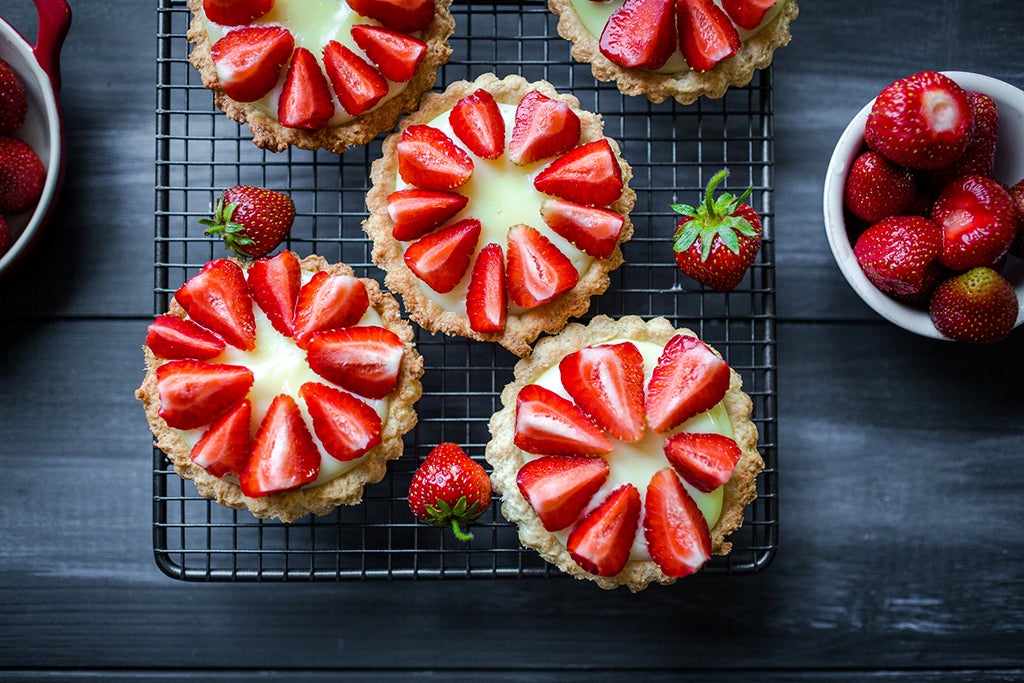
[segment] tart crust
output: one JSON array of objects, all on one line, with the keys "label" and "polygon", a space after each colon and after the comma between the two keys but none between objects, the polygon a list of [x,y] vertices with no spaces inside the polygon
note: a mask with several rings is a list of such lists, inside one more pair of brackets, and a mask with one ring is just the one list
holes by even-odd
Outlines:
[{"label": "tart crust", "polygon": [[521,357],[530,353],[530,345],[540,334],[558,332],[569,318],[582,315],[589,309],[591,296],[603,293],[611,283],[608,274],[623,264],[621,246],[632,236],[633,227],[629,217],[637,196],[628,184],[632,176],[631,166],[623,159],[615,139],[607,138],[622,170],[623,191],[619,199],[608,207],[624,216],[625,220],[615,251],[606,259],[594,259],[582,273],[576,286],[551,302],[535,308],[515,313],[510,310],[504,332],[484,334],[472,329],[465,314],[446,310],[428,298],[420,288],[424,286],[403,260],[405,246],[392,236],[393,223],[388,212],[387,198],[396,188],[398,173],[397,145],[404,130],[410,125],[427,123],[449,110],[462,98],[481,88],[488,91],[498,103],[516,104],[531,90],[568,103],[581,121],[580,145],[603,138],[603,118],[598,114],[582,110],[578,99],[571,95],[557,92],[551,84],[542,80],[531,82],[515,74],[499,79],[491,72],[472,80],[451,83],[443,93],[432,93],[425,96],[419,110],[402,121],[398,131],[385,139],[381,156],[371,166],[371,187],[366,200],[370,214],[363,224],[364,230],[373,241],[372,259],[386,274],[385,283],[391,291],[401,293],[409,317],[427,330],[485,341],[496,342]]},{"label": "tart crust", "polygon": [[[503,408],[491,417],[489,427],[492,437],[486,448],[485,458],[493,467],[491,478],[495,492],[502,495],[501,512],[506,519],[517,525],[521,543],[538,551],[543,558],[577,579],[590,579],[606,590],[624,585],[634,592],[644,589],[651,583],[670,584],[677,580],[664,574],[652,560],[630,559],[619,574],[609,578],[588,573],[575,562],[559,539],[544,528],[538,516],[520,492],[516,482],[518,471],[527,462],[524,453],[514,444],[516,400],[521,389],[537,380],[545,370],[555,365],[567,355],[585,347],[618,339],[653,342],[662,345],[677,334],[697,335],[686,328],[675,329],[668,320],[659,317],[646,322],[638,316],[627,316],[617,320],[602,315],[594,318],[587,326],[572,322],[558,335],[540,340],[530,357],[519,361],[514,370],[514,380],[505,387],[501,396]],[[711,531],[713,555],[727,555],[732,548],[726,537],[742,525],[744,508],[757,497],[755,477],[764,469],[764,462],[757,450],[758,430],[751,420],[752,400],[742,389],[742,381],[738,373],[730,367],[730,386],[723,400],[741,455],[732,477],[724,487],[722,513]]]},{"label": "tart crust", "polygon": [[787,45],[791,38],[789,24],[798,17],[799,8],[796,0],[779,0],[783,5],[772,19],[757,32],[744,40],[739,52],[731,58],[724,60],[707,72],[698,72],[690,69],[674,74],[668,74],[637,68],[624,68],[612,62],[600,52],[599,37],[590,33],[579,18],[570,0],[548,0],[548,8],[559,16],[557,28],[559,35],[572,43],[571,56],[581,63],[590,63],[594,77],[601,81],[614,81],[621,92],[627,95],[645,95],[651,102],[659,103],[670,97],[684,105],[690,104],[702,95],[714,99],[721,98],[730,86],[742,87],[750,82],[756,70],[765,68],[771,63],[775,49]]},{"label": "tart crust", "polygon": [[439,68],[447,62],[452,52],[447,40],[454,30],[455,23],[449,9],[452,0],[435,0],[435,17],[421,37],[428,45],[425,56],[415,73],[400,92],[375,108],[339,125],[317,130],[289,128],[251,103],[238,102],[227,95],[221,87],[211,52],[212,44],[206,29],[202,11],[202,0],[189,0],[188,5],[193,15],[187,35],[188,40],[194,45],[188,59],[200,74],[204,87],[213,90],[215,105],[234,121],[248,125],[255,145],[273,152],[280,152],[292,146],[308,150],[324,149],[340,154],[350,147],[365,144],[382,132],[393,129],[400,116],[414,110],[418,104],[422,94],[434,86]]},{"label": "tart crust", "polygon": [[[382,291],[374,279],[360,278],[367,291],[371,306],[382,317],[382,325],[397,335],[405,345],[396,387],[389,396],[388,410],[381,434],[382,442],[361,457],[356,466],[324,484],[252,498],[245,496],[233,478],[217,478],[191,460],[189,444],[158,415],[160,403],[155,370],[166,361],[157,358],[148,347],[143,346],[147,370],[143,383],[136,392],[136,397],[144,404],[147,420],[156,438],[156,444],[167,456],[180,476],[194,481],[200,495],[212,499],[229,508],[250,510],[254,516],[265,519],[276,518],[288,523],[307,514],[326,515],[339,505],[354,505],[361,501],[364,485],[379,482],[386,475],[386,462],[399,458],[403,452],[403,435],[417,424],[417,415],[413,406],[423,393],[420,380],[423,370],[423,359],[414,347],[412,327],[400,316],[400,307],[393,297]],[[310,272],[325,271],[333,275],[354,275],[353,270],[345,263],[330,264],[320,256],[310,255],[300,261],[302,269]],[[185,310],[172,298],[168,313],[184,318]]]}]

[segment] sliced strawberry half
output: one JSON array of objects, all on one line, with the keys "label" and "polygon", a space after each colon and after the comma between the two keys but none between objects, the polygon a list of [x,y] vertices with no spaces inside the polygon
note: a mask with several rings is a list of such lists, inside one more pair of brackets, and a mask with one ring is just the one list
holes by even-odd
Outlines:
[{"label": "sliced strawberry half", "polygon": [[358,278],[348,275],[333,275],[320,270],[299,290],[296,306],[294,324],[294,337],[299,348],[305,348],[311,336],[316,332],[357,325],[369,308],[369,298],[364,284]]},{"label": "sliced strawberry half", "polygon": [[575,148],[556,159],[539,173],[534,180],[534,186],[538,191],[582,204],[606,206],[616,201],[622,194],[623,184],[621,168],[607,139],[603,138]]},{"label": "sliced strawberry half", "polygon": [[742,45],[738,32],[728,16],[711,0],[677,0],[677,31],[680,49],[688,65],[695,71],[704,72],[713,68],[720,62],[736,54]]},{"label": "sliced strawberry half", "polygon": [[324,68],[340,103],[346,112],[353,116],[357,116],[373,108],[387,95],[389,88],[388,83],[376,68],[347,47],[336,41],[329,41],[324,47],[323,54]]},{"label": "sliced strawberry half", "polygon": [[433,21],[435,7],[434,0],[347,0],[350,7],[363,16],[375,19],[385,26],[400,32],[407,33],[425,29]]},{"label": "sliced strawberry half", "polygon": [[609,18],[600,36],[599,47],[602,54],[615,64],[627,68],[657,69],[663,66],[676,49],[675,0],[628,0]]},{"label": "sliced strawberry half", "polygon": [[307,351],[307,360],[312,370],[329,381],[361,396],[374,399],[382,399],[395,388],[405,347],[400,338],[389,330],[376,326],[359,326],[316,333],[310,339]]},{"label": "sliced strawberry half", "polygon": [[346,461],[360,457],[381,442],[382,421],[377,411],[363,401],[348,393],[321,383],[309,382],[302,385],[300,392],[311,418],[314,431],[328,453],[337,460]]},{"label": "sliced strawberry half", "polygon": [[397,82],[407,82],[412,78],[426,54],[428,44],[414,36],[375,25],[357,24],[351,28],[352,37],[384,78]]},{"label": "sliced strawberry half", "polygon": [[254,375],[247,367],[225,364],[214,364],[193,360],[177,360],[165,363],[156,369],[157,386],[160,403],[159,414],[170,427],[180,429],[193,429],[214,422],[232,408],[247,395],[254,382]]},{"label": "sliced strawberry half", "polygon": [[451,190],[466,183],[472,174],[474,167],[472,159],[442,131],[427,125],[413,125],[406,128],[396,146],[399,164],[399,174],[405,182],[423,189],[440,190]]},{"label": "sliced strawberry half", "polygon": [[613,491],[574,528],[567,540],[566,547],[573,559],[586,571],[601,576],[613,576],[623,569],[629,557],[639,524],[642,504],[639,492],[632,484],[625,484]]},{"label": "sliced strawberry half", "polygon": [[255,498],[300,487],[316,480],[320,467],[320,455],[298,406],[294,399],[286,394],[280,394],[273,399],[257,431],[247,463],[238,476],[239,484],[244,495]]},{"label": "sliced strawberry half", "polygon": [[753,30],[757,28],[768,12],[776,4],[778,0],[722,0],[722,7],[734,24],[746,30]]},{"label": "sliced strawberry half", "polygon": [[645,406],[649,425],[657,433],[665,433],[697,414],[709,410],[724,398],[730,383],[730,370],[728,365],[704,343],[695,337],[687,335],[676,335],[666,344],[649,381]]},{"label": "sliced strawberry half", "polygon": [[404,255],[404,262],[414,274],[434,290],[440,293],[450,292],[464,277],[469,267],[482,230],[480,221],[474,218],[466,218],[450,226],[429,234],[408,246]]},{"label": "sliced strawberry half", "polygon": [[236,474],[244,468],[250,454],[251,403],[247,400],[242,400],[239,404],[214,423],[210,427],[193,447],[190,453],[191,459],[215,477],[223,477],[230,474]]},{"label": "sliced strawberry half", "polygon": [[610,209],[579,204],[554,197],[547,197],[541,205],[541,217],[552,230],[573,244],[582,251],[593,257],[602,259],[610,257],[614,251],[625,223],[624,215]]},{"label": "sliced strawberry half", "polygon": [[302,47],[296,47],[292,58],[278,104],[278,120],[284,126],[297,129],[318,129],[326,127],[334,114],[334,103],[328,83],[317,59],[310,51]]},{"label": "sliced strawberry half", "polygon": [[546,456],[527,462],[517,473],[517,485],[524,497],[537,514],[546,530],[555,531],[566,528],[576,520],[608,478],[610,467],[605,459],[598,457],[574,456]]},{"label": "sliced strawberry half", "polygon": [[145,343],[158,358],[173,360],[189,359],[208,360],[222,353],[225,348],[224,341],[208,330],[192,321],[180,318],[174,315],[166,314],[159,316],[149,325]]},{"label": "sliced strawberry half", "polygon": [[226,26],[238,26],[249,23],[269,12],[273,8],[274,0],[203,0],[203,8],[207,18],[212,22]]},{"label": "sliced strawberry half", "polygon": [[228,96],[240,102],[251,102],[262,98],[277,84],[281,71],[291,56],[294,49],[294,39],[288,30],[279,26],[258,26],[241,28],[230,31],[214,43],[211,49],[211,56],[216,68],[221,87]]},{"label": "sliced strawberry half", "polygon": [[546,237],[530,226],[520,225],[511,227],[507,237],[508,259],[506,272],[508,293],[512,301],[524,308],[532,308],[548,303],[575,286],[580,276],[571,261]]},{"label": "sliced strawberry half", "polygon": [[697,571],[711,556],[712,544],[707,522],[693,498],[687,493],[682,483],[670,467],[656,473],[649,482],[645,500],[644,533],[650,556],[666,575],[677,578],[685,577]]},{"label": "sliced strawberry half", "polygon": [[471,275],[466,298],[467,315],[472,329],[482,333],[498,333],[504,330],[507,319],[508,298],[505,280],[504,256],[501,246],[495,243],[489,243],[477,255]]},{"label": "sliced strawberry half", "polygon": [[741,450],[733,439],[717,433],[701,433],[679,432],[668,439],[664,445],[664,451],[669,462],[683,479],[699,491],[707,493],[725,484],[730,480],[741,455]]},{"label": "sliced strawberry half", "polygon": [[603,455],[611,452],[613,444],[606,434],[577,405],[541,385],[530,384],[522,388],[517,398],[514,442],[517,447],[529,453],[548,455]]},{"label": "sliced strawberry half", "polygon": [[175,299],[195,322],[213,332],[230,344],[243,350],[250,351],[255,348],[255,319],[244,273],[236,263],[226,259],[217,259],[206,264],[199,273],[182,285],[175,294]]},{"label": "sliced strawberry half", "polygon": [[644,375],[643,356],[632,342],[585,347],[564,357],[558,365],[562,384],[578,406],[611,436],[629,443],[637,442],[644,436],[646,429],[644,409]]},{"label": "sliced strawberry half", "polygon": [[579,141],[582,124],[567,102],[550,98],[537,91],[531,91],[522,98],[517,107],[513,129],[509,145],[509,158],[516,164],[523,165],[564,153],[576,146]]},{"label": "sliced strawberry half", "polygon": [[253,300],[266,315],[274,328],[282,334],[291,337],[294,332],[294,321],[296,304],[301,286],[301,265],[296,255],[289,251],[284,251],[269,259],[259,259],[250,266],[247,273],[248,287]]},{"label": "sliced strawberry half", "polygon": [[412,188],[392,192],[387,199],[388,212],[393,224],[392,235],[400,241],[413,241],[425,235],[454,217],[468,204],[469,198],[459,193]]},{"label": "sliced strawberry half", "polygon": [[460,99],[449,114],[449,122],[456,136],[477,156],[487,159],[495,159],[503,155],[505,140],[505,123],[497,103],[488,91],[481,89]]}]

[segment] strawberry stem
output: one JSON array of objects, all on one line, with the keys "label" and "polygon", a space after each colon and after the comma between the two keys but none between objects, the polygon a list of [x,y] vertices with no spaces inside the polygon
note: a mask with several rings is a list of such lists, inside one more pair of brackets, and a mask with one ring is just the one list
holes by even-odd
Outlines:
[{"label": "strawberry stem", "polygon": [[701,257],[704,262],[708,259],[716,237],[728,249],[734,253],[739,253],[740,247],[737,233],[747,236],[753,236],[755,231],[746,219],[736,214],[737,209],[751,194],[753,186],[749,186],[738,198],[729,192],[724,192],[715,200],[714,193],[715,188],[729,173],[728,168],[722,168],[708,183],[702,204],[695,206],[680,204],[670,205],[674,211],[692,219],[680,222],[674,235],[674,251],[685,252],[700,238]]},{"label": "strawberry stem", "polygon": [[463,531],[460,525],[460,520],[454,517],[451,521],[452,530],[457,539],[464,541],[470,541],[473,537],[472,533]]}]

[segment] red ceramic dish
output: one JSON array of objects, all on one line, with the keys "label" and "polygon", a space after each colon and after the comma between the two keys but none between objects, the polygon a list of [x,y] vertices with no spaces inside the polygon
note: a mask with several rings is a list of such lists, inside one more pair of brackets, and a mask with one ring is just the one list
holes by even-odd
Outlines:
[{"label": "red ceramic dish", "polygon": [[41,199],[34,210],[7,217],[14,238],[11,248],[0,257],[0,275],[6,272],[27,250],[45,226],[62,182],[64,166],[62,151],[63,131],[60,111],[57,100],[60,83],[59,54],[71,22],[71,10],[65,0],[34,0],[38,11],[38,32],[35,45],[30,44],[14,27],[0,19],[0,58],[7,62],[20,77],[26,89],[29,109],[25,124],[14,134],[33,147],[48,171]]}]

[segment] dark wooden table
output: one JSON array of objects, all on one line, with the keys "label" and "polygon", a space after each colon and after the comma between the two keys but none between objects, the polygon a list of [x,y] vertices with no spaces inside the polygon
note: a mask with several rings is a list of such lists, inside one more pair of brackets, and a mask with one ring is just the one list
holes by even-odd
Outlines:
[{"label": "dark wooden table", "polygon": [[[822,225],[821,190],[830,150],[851,115],[891,79],[925,68],[977,71],[1023,86],[1020,33],[1024,8],[1017,0],[981,2],[861,2],[805,1],[790,44],[775,57],[775,204],[778,356],[779,550],[769,568],[748,576],[700,576],[633,595],[566,580],[451,580],[318,583],[185,583],[165,577],[153,560],[151,437],[133,393],[143,373],[140,346],[153,309],[155,2],[78,2],[63,61],[68,177],[54,222],[30,256],[0,282],[0,679],[252,680],[385,680],[417,671],[425,678],[469,680],[644,677],[659,680],[1007,680],[1024,678],[1024,360],[1024,334],[991,348],[972,348],[919,338],[881,321],[845,284],[829,253]],[[30,36],[35,32],[34,9],[27,0],[5,0],[0,13]]]}]

